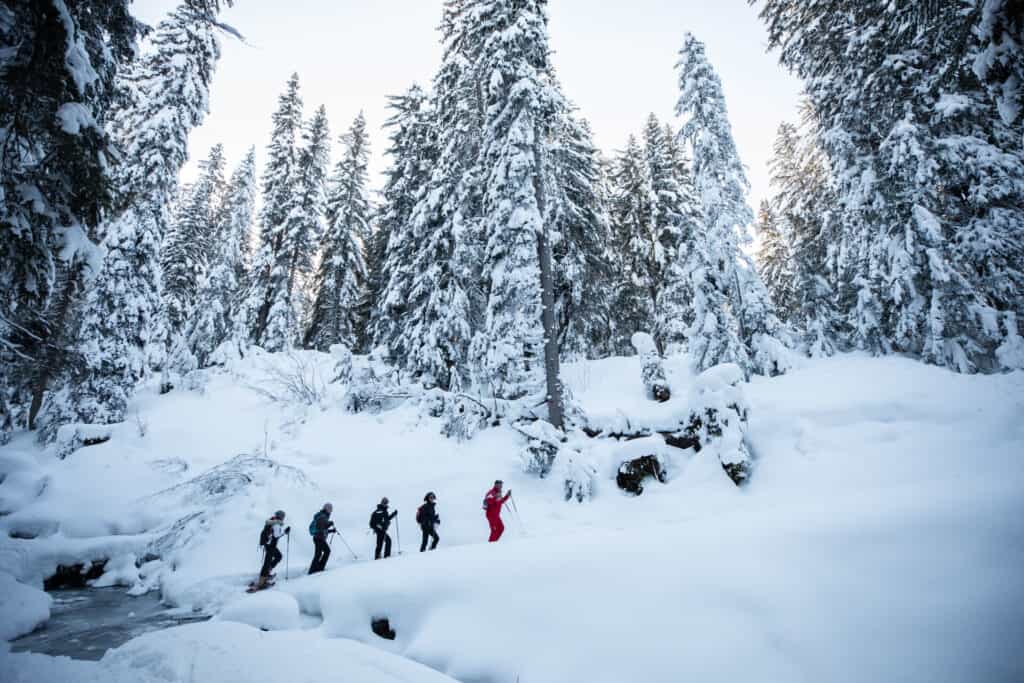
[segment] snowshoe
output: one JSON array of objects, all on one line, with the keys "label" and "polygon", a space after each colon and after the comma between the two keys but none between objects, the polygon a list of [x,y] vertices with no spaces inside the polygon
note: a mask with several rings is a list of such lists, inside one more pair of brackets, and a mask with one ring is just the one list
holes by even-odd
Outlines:
[{"label": "snowshoe", "polygon": [[264,581],[258,581],[250,583],[246,591],[248,593],[252,593],[260,591],[274,586],[276,582],[271,579]]}]

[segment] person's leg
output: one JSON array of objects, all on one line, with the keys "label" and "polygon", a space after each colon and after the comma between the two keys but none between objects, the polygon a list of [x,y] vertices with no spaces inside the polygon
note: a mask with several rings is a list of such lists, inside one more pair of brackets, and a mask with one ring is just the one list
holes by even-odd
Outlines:
[{"label": "person's leg", "polygon": [[282,558],[282,552],[277,548],[273,546],[268,554],[270,555],[270,564],[268,568],[267,574],[268,576],[272,573],[274,568],[279,564]]},{"label": "person's leg", "polygon": [[501,537],[505,528],[503,523],[499,516],[499,518],[496,518],[495,523],[493,530],[494,536],[494,540],[496,541],[500,540]]},{"label": "person's leg", "polygon": [[424,552],[426,549],[429,536],[428,531],[426,527],[421,527],[422,539],[421,541],[420,552]]},{"label": "person's leg", "polygon": [[430,533],[432,537],[432,543],[429,550],[434,550],[437,546],[439,541],[439,537],[435,529],[431,529]]},{"label": "person's leg", "polygon": [[264,578],[268,576],[272,568],[271,559],[272,561],[271,549],[264,547],[264,560],[260,572],[260,577]]},{"label": "person's leg", "polygon": [[314,556],[308,573],[311,574],[322,571],[323,567],[321,566],[323,553],[323,548],[327,547],[326,541],[319,536],[314,536]]},{"label": "person's leg", "polygon": [[376,532],[376,542],[374,559],[377,560],[381,559],[382,547],[383,547],[386,534],[380,532]]},{"label": "person's leg", "polygon": [[325,539],[322,546],[322,554],[320,563],[319,567],[319,571],[325,571],[328,560],[331,554],[331,550],[330,546]]},{"label": "person's leg", "polygon": [[392,541],[390,535],[385,533],[384,536],[384,550],[383,557],[386,558],[390,557],[391,553]]}]

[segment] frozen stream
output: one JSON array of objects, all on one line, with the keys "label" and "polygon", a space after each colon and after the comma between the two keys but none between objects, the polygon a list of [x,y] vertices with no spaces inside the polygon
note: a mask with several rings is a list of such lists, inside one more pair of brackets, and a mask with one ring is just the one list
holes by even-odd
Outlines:
[{"label": "frozen stream", "polygon": [[107,650],[116,647],[141,634],[190,622],[207,620],[210,616],[170,609],[161,603],[158,593],[150,593],[140,597],[129,597],[122,588],[57,590],[51,593],[54,599],[50,620],[39,629],[12,642],[12,651],[28,651],[52,655],[68,656],[76,659],[99,660]]}]

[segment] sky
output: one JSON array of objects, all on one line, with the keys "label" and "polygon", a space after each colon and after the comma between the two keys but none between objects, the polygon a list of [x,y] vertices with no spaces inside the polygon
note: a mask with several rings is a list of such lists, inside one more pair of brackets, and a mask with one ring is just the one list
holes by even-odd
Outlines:
[{"label": "sky", "polygon": [[[322,103],[326,106],[334,140],[334,159],[341,151],[337,139],[362,109],[372,136],[371,182],[379,189],[387,165],[386,96],[403,92],[415,81],[427,88],[441,58],[438,30],[443,0],[238,0],[220,18],[245,35],[245,43],[223,34],[222,56],[212,83],[209,117],[190,137],[190,160],[183,172],[185,182],[195,177],[197,163],[215,143],[223,143],[231,167],[255,144],[259,163],[269,139],[272,112],[290,74],[298,71],[307,117]],[[675,124],[674,107],[678,94],[678,75],[673,67],[686,30],[706,43],[708,56],[722,80],[738,150],[749,172],[752,208],[770,194],[767,165],[778,123],[795,119],[801,83],[778,65],[776,55],[766,53],[766,33],[753,8],[741,0],[551,0],[549,4],[551,57],[566,95],[591,123],[596,145],[609,155],[623,146],[629,134],[639,133],[649,112]],[[134,0],[134,14],[153,25],[176,4],[174,0]]]}]

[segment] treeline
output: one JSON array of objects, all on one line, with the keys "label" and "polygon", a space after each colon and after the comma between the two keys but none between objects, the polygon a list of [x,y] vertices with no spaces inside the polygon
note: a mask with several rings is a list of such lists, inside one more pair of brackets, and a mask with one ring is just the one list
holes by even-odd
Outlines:
[{"label": "treeline", "polygon": [[[907,354],[968,373],[1024,366],[1021,325],[1024,229],[1020,24],[1011,4],[946,0],[913,4],[768,0],[762,10],[774,48],[807,85],[802,121],[781,126],[771,170],[776,193],[755,218],[747,203],[748,183],[732,135],[721,83],[698,40],[687,34],[679,51],[677,122],[659,122],[654,116],[609,161],[595,148],[588,124],[564,93],[550,60],[545,0],[449,0],[442,16],[443,58],[429,90],[416,86],[390,99],[388,170],[379,201],[370,200],[367,124],[361,115],[346,128],[333,167],[328,113],[321,107],[306,117],[296,75],[280,95],[261,174],[251,152],[230,171],[221,146],[211,149],[191,187],[177,187],[189,131],[203,119],[219,50],[217,1],[187,0],[153,30],[148,50],[136,57],[141,28],[123,0],[51,1],[3,9],[0,31],[11,50],[0,51],[3,168],[0,256],[0,404],[4,430],[123,420],[132,390],[148,376],[160,375],[167,391],[193,370],[222,363],[257,346],[269,351],[339,346],[388,358],[407,381],[511,400],[536,392],[547,378],[547,395],[559,404],[558,359],[630,353],[633,332],[650,332],[662,353],[687,353],[696,371],[733,361],[748,375],[784,373],[798,351],[822,356],[848,349]],[[745,249],[755,222],[761,236],[757,268]]]}]

